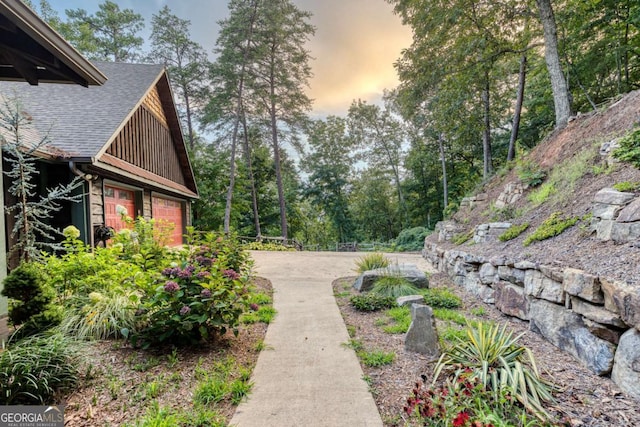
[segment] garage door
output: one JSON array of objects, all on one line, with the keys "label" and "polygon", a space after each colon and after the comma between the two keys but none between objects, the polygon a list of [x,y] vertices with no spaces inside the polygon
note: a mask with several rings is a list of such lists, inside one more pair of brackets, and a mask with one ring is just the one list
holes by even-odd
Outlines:
[{"label": "garage door", "polygon": [[128,216],[133,218],[136,216],[134,191],[117,187],[105,186],[104,189],[105,215],[105,225],[112,227],[117,231],[126,228],[126,223],[122,220],[122,216],[120,213],[123,207],[126,211]]},{"label": "garage door", "polygon": [[173,224],[173,229],[171,238],[168,243],[172,245],[181,245],[183,242],[183,209],[182,204],[180,201],[154,196],[152,199],[152,217]]}]

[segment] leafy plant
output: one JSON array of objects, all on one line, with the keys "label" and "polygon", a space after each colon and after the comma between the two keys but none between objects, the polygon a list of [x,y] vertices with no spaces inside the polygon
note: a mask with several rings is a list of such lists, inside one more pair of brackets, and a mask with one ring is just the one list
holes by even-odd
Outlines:
[{"label": "leafy plant", "polygon": [[624,161],[631,163],[635,167],[640,169],[640,128],[636,128],[618,140],[619,147],[613,151],[613,156],[618,159]]},{"label": "leafy plant", "polygon": [[523,161],[518,164],[516,169],[518,177],[522,183],[529,187],[535,187],[541,184],[547,176],[546,172],[537,165],[530,161]]},{"label": "leafy plant", "polygon": [[409,229],[405,229],[400,232],[396,239],[396,244],[399,251],[417,251],[421,250],[424,246],[424,242],[426,237],[430,234],[430,230],[425,227],[414,227]]},{"label": "leafy plant", "polygon": [[640,190],[640,182],[633,182],[625,181],[613,185],[613,188],[618,191],[623,192],[634,192]]},{"label": "leafy plant", "polygon": [[419,290],[416,286],[403,277],[391,274],[380,277],[375,283],[371,291],[372,293],[387,297],[397,298],[403,296],[418,294]]},{"label": "leafy plant", "polygon": [[249,250],[266,251],[296,251],[296,249],[292,247],[289,247],[279,243],[267,242],[251,242],[243,244],[245,250]]},{"label": "leafy plant", "polygon": [[461,379],[480,384],[482,388],[496,392],[507,392],[526,408],[542,420],[548,419],[548,415],[543,406],[544,403],[552,401],[552,385],[540,376],[533,355],[529,349],[516,344],[521,335],[514,337],[512,333],[507,331],[506,324],[501,327],[499,325],[487,326],[481,322],[475,327],[467,326],[466,337],[453,346],[444,351],[434,369],[434,383],[443,372],[447,372],[449,377],[456,383]]},{"label": "leafy plant", "polygon": [[386,311],[385,314],[387,316],[394,322],[389,325],[383,326],[383,331],[391,334],[406,333],[410,326],[412,320],[411,317],[411,312],[409,307],[405,306],[399,307],[392,308]]},{"label": "leafy plant", "polygon": [[534,242],[544,240],[559,235],[568,228],[574,225],[579,221],[579,217],[563,217],[562,212],[554,212],[549,218],[548,218],[531,234],[525,238],[523,245],[527,246]]},{"label": "leafy plant", "polygon": [[475,233],[475,229],[473,229],[469,231],[464,233],[460,233],[453,236],[452,240],[452,244],[453,243],[457,245],[461,245],[465,243],[473,238]]},{"label": "leafy plant", "polygon": [[352,296],[350,299],[350,303],[357,311],[377,311],[383,309],[394,307],[397,306],[396,299],[390,296],[385,296],[373,293],[364,293],[366,294]]},{"label": "leafy plant", "polygon": [[396,356],[394,352],[386,352],[378,350],[372,351],[361,351],[357,353],[362,362],[365,366],[372,367],[378,367],[391,364],[395,360],[395,356]]},{"label": "leafy plant", "polygon": [[498,237],[500,241],[504,241],[503,242],[517,238],[521,234],[528,229],[530,224],[528,222],[523,224],[515,225],[517,224],[512,225],[503,233]]},{"label": "leafy plant", "polygon": [[549,199],[551,195],[556,193],[556,188],[553,182],[548,182],[543,184],[539,189],[529,194],[528,199],[535,205],[533,206],[538,206],[545,202]]},{"label": "leafy plant", "polygon": [[23,339],[17,343],[11,345],[0,354],[0,404],[5,405],[27,404],[32,405],[41,405],[51,403],[57,393],[69,391],[79,382],[79,368],[81,357],[80,349],[75,341],[59,333],[47,335],[36,335]]},{"label": "leafy plant", "polygon": [[420,291],[420,294],[424,296],[425,304],[433,308],[444,308],[453,309],[461,307],[462,303],[461,299],[446,288],[428,288]]},{"label": "leafy plant", "polygon": [[390,264],[390,260],[381,253],[371,253],[357,259],[356,262],[357,269],[355,270],[359,273],[380,268],[387,268]]}]

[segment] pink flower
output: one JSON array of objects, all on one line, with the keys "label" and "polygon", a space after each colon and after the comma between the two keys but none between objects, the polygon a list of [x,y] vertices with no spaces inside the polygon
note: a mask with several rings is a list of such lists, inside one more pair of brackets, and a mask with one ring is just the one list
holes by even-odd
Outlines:
[{"label": "pink flower", "polygon": [[208,289],[203,289],[201,292],[201,296],[204,298],[210,298],[212,294],[211,295],[211,291]]},{"label": "pink flower", "polygon": [[223,271],[223,276],[232,280],[235,280],[240,278],[240,276],[235,270],[231,269],[228,269]]},{"label": "pink flower", "polygon": [[184,306],[180,309],[179,313],[183,316],[187,314],[191,311],[190,307],[186,306]]},{"label": "pink flower", "polygon": [[458,413],[456,417],[454,419],[452,425],[455,427],[461,427],[465,426],[470,417],[469,416],[465,411],[461,411],[463,412]]},{"label": "pink flower", "polygon": [[164,290],[169,293],[173,293],[178,291],[180,288],[180,286],[174,281],[167,281],[164,286]]}]

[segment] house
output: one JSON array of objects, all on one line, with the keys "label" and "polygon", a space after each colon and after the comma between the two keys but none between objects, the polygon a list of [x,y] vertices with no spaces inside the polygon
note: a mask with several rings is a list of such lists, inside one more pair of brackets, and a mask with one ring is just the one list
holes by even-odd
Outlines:
[{"label": "house", "polygon": [[[110,226],[117,230],[123,229],[122,212],[133,218],[142,217],[162,220],[174,224],[169,243],[175,245],[182,244],[184,231],[190,220],[190,202],[198,197],[194,175],[190,164],[166,70],[160,65],[100,62],[93,64],[109,78],[103,85],[86,88],[64,85],[44,85],[36,86],[15,82],[0,82],[0,95],[16,94],[40,135],[49,134],[48,154],[42,156],[40,179],[47,188],[68,182],[76,176],[84,178],[82,203],[65,203],[51,225],[61,229],[72,223],[81,230],[81,239],[90,244],[95,244],[94,231],[102,226]],[[9,225],[12,218],[5,218]]]},{"label": "house", "polygon": [[[0,0],[0,80],[12,80],[27,81],[32,85],[40,82],[57,83],[72,83],[84,86],[101,85],[106,81],[106,77],[43,21],[29,8],[18,0]],[[0,286],[6,275],[6,244],[0,244]],[[0,335],[7,309],[7,298],[0,298]],[[6,242],[4,216],[0,214],[0,242]],[[0,191],[0,210],[4,211],[3,191]],[[0,161],[0,189],[3,184],[3,175]]]}]

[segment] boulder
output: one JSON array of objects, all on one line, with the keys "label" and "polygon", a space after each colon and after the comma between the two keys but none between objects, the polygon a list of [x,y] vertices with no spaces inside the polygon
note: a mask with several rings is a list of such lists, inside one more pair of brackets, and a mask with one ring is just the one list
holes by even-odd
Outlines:
[{"label": "boulder", "polygon": [[499,266],[498,269],[498,273],[499,279],[510,282],[524,287],[525,271],[514,267],[503,266]]},{"label": "boulder", "polygon": [[480,279],[479,273],[475,272],[469,272],[464,278],[463,285],[465,289],[471,293],[476,296],[482,301],[488,304],[494,304],[495,301],[494,296],[494,290],[490,286],[484,285]]},{"label": "boulder", "polygon": [[625,328],[626,326],[618,314],[612,312],[600,306],[596,306],[576,297],[571,297],[571,305],[574,312],[583,316],[586,318],[598,323],[613,326],[620,328]]},{"label": "boulder", "polygon": [[525,294],[537,298],[542,299],[556,303],[564,303],[564,293],[563,284],[548,277],[540,271],[536,270],[526,270],[525,274],[524,283]]},{"label": "boulder", "polygon": [[353,286],[357,290],[361,292],[368,291],[372,289],[376,281],[385,276],[398,276],[406,279],[418,288],[428,288],[429,284],[426,276],[424,272],[418,269],[416,265],[412,264],[394,264],[387,267],[366,271],[357,278]]},{"label": "boulder", "polygon": [[615,349],[615,345],[598,337],[589,331],[581,316],[565,309],[561,306],[542,300],[531,300],[529,313],[531,330],[540,334],[556,346],[572,355],[594,373],[598,375],[606,375],[612,371]]},{"label": "boulder", "polygon": [[480,267],[479,272],[480,281],[484,284],[488,285],[493,283],[496,278],[497,274],[497,269],[491,263],[487,262]]},{"label": "boulder", "polygon": [[570,295],[579,297],[593,303],[604,303],[604,295],[602,291],[598,277],[578,269],[570,268],[565,268],[564,270],[563,283],[564,291]]},{"label": "boulder", "polygon": [[640,238],[640,222],[633,222],[629,223],[615,222],[612,226],[610,237],[610,239],[617,243],[623,243],[636,240]]},{"label": "boulder", "polygon": [[409,305],[409,306],[414,303],[415,303],[419,304],[424,303],[424,296],[422,295],[411,295],[407,296],[402,296],[397,298],[396,301],[398,306],[402,306]]},{"label": "boulder", "polygon": [[634,197],[634,193],[622,192],[618,191],[612,188],[603,188],[595,194],[593,201],[595,203],[599,203],[611,205],[624,205],[631,201]]},{"label": "boulder", "polygon": [[507,315],[519,318],[525,320],[529,320],[529,301],[525,293],[523,288],[504,281],[499,281],[494,285],[495,295],[495,305],[498,310]]},{"label": "boulder", "polygon": [[605,278],[601,278],[601,285],[604,296],[605,308],[619,315],[624,323],[640,330],[640,287],[630,285],[624,282],[609,280]]},{"label": "boulder", "polygon": [[619,214],[616,220],[618,222],[626,223],[627,222],[640,222],[640,198],[636,198],[636,199],[622,210]]},{"label": "boulder", "polygon": [[630,329],[621,336],[616,354],[614,364],[611,376],[611,379],[624,391],[637,399],[640,399],[640,331],[634,329]]},{"label": "boulder", "polygon": [[431,356],[435,358],[439,357],[440,353],[440,348],[436,328],[435,320],[431,307],[420,304],[412,304],[411,309],[412,321],[405,338],[405,350],[411,351]]}]

